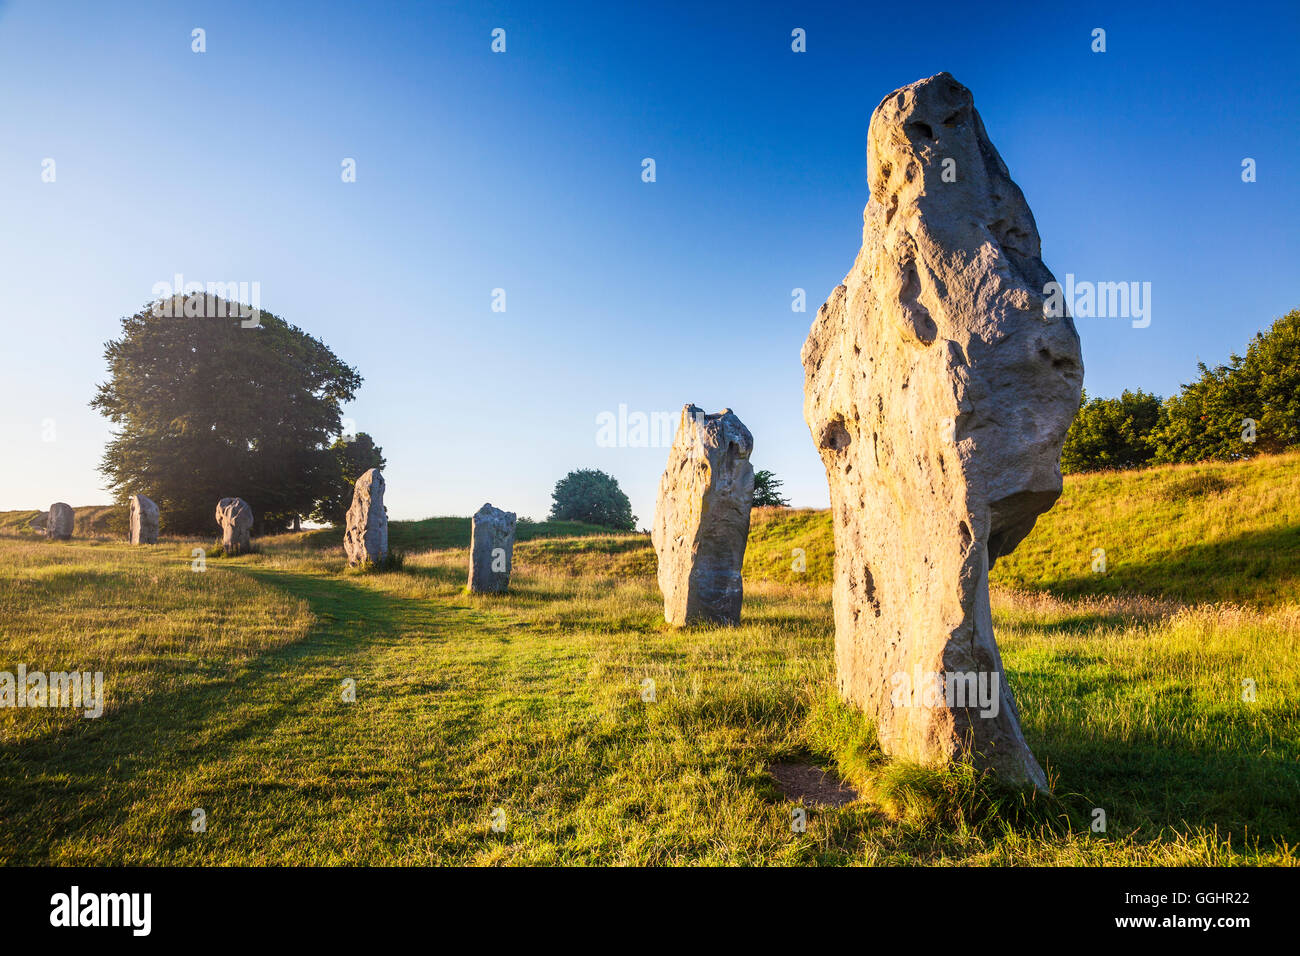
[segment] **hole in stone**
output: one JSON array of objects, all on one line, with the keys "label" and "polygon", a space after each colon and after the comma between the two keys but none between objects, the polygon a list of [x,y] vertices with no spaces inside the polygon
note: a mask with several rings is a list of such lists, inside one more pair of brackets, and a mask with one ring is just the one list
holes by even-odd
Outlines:
[{"label": "hole in stone", "polygon": [[876,617],[881,617],[881,612],[880,605],[875,595],[875,587],[874,578],[869,567],[863,565],[863,595],[864,599],[872,608]]},{"label": "hole in stone", "polygon": [[914,261],[908,261],[900,294],[900,298],[918,339],[925,345],[931,345],[937,337],[937,325],[933,320],[928,310],[920,301],[921,286],[917,269]]},{"label": "hole in stone", "polygon": [[1005,219],[999,219],[987,227],[1001,247],[1022,256],[1027,256],[1027,249],[1029,245],[1029,234],[1017,225]]},{"label": "hole in stone", "polygon": [[914,130],[927,138],[932,140],[935,138],[932,127],[925,123],[919,121],[915,121],[907,125],[909,130]]},{"label": "hole in stone", "polygon": [[824,428],[819,444],[820,448],[841,451],[850,444],[851,439],[843,421],[838,419],[831,422]]},{"label": "hole in stone", "polygon": [[970,543],[972,539],[972,534],[968,525],[965,521],[959,522],[959,536],[962,546],[964,547]]},{"label": "hole in stone", "polygon": [[1067,356],[1053,357],[1049,349],[1045,347],[1039,350],[1039,357],[1046,362],[1050,362],[1051,366],[1056,369],[1067,369],[1071,370],[1077,367],[1073,359]]}]

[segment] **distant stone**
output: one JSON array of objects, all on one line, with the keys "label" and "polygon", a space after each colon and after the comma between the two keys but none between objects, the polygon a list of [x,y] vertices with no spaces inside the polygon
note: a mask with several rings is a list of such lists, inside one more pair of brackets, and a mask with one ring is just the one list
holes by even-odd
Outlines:
[{"label": "distant stone", "polygon": [[354,487],[354,496],[346,516],[344,547],[349,566],[381,563],[388,555],[388,522],[384,498],[386,483],[379,469],[371,468],[358,478]]},{"label": "distant stone", "polygon": [[222,548],[227,555],[236,555],[248,551],[251,546],[251,533],[254,517],[251,507],[239,497],[222,498],[216,506],[216,519],[222,530]]},{"label": "distant stone", "polygon": [[510,578],[516,529],[516,514],[495,508],[488,502],[472,517],[471,552],[468,590],[477,593],[499,593],[507,590]]},{"label": "distant stone", "polygon": [[130,496],[130,544],[157,544],[159,531],[159,514],[157,506],[152,500],[145,496],[139,494]]},{"label": "distant stone", "polygon": [[50,509],[46,517],[45,528],[47,537],[53,540],[67,540],[72,537],[74,526],[74,512],[72,507],[65,503],[60,502],[51,505]]},{"label": "distant stone", "polygon": [[742,565],[747,542],[754,489],[754,472],[749,460],[753,445],[752,434],[729,408],[707,416],[701,408],[687,404],[683,410],[680,424],[659,487],[651,539],[658,557],[658,580],[665,604],[665,620],[676,627],[701,620],[731,624],[739,622],[743,597]]},{"label": "distant stone", "polygon": [[29,521],[29,528],[35,531],[45,532],[48,518],[48,512],[37,512],[37,514]]},{"label": "distant stone", "polygon": [[1079,339],[1071,318],[1048,307],[1053,276],[1041,258],[1040,239],[1032,213],[986,133],[970,91],[945,72],[892,92],[875,109],[868,132],[869,201],[864,214],[863,242],[851,271],[820,309],[803,348],[805,417],[828,475],[835,545],[833,600],[838,681],[843,695],[871,717],[884,752],[929,766],[966,762],[1016,784],[1046,788],[1046,778],[1025,741],[993,632],[987,573],[997,558],[1012,551],[1062,492],[1059,452],[1079,404],[1082,374]]}]

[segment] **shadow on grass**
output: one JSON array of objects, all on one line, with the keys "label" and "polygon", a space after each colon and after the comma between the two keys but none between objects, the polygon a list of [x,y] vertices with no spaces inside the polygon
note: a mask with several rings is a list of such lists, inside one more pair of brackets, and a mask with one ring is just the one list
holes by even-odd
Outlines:
[{"label": "shadow on grass", "polygon": [[1127,562],[1122,550],[1107,551],[1108,571],[1104,574],[1086,572],[1038,581],[1033,587],[1066,598],[1089,596],[1149,595],[1191,603],[1224,602],[1270,604],[1300,600],[1300,526],[1247,533],[1227,540],[1201,543],[1171,551],[1145,561]]},{"label": "shadow on grass", "polygon": [[1059,834],[1069,830],[1088,835],[1097,808],[1105,811],[1109,837],[1130,838],[1138,843],[1168,839],[1168,834],[1200,826],[1240,850],[1257,841],[1265,847],[1300,842],[1300,761],[1264,751],[1277,743],[1263,730],[1237,750],[1214,749],[1188,739],[1169,747],[1100,737],[1083,743],[1067,740],[1079,728],[1024,727],[1030,747],[1045,767],[1054,790],[1051,795],[1007,788],[991,777],[961,765],[938,770],[887,757],[880,750],[868,719],[831,693],[811,706],[805,734],[812,761],[829,762],[865,796],[867,802],[890,817],[926,832],[950,832],[967,825],[1032,834],[1045,829]]},{"label": "shadow on grass", "polygon": [[[245,741],[271,738],[279,726],[312,709],[340,705],[341,675],[362,673],[365,667],[356,662],[371,648],[403,640],[405,630],[418,620],[424,640],[444,638],[454,626],[463,625],[464,610],[380,593],[335,576],[286,573],[250,565],[230,568],[307,603],[317,620],[303,638],[255,657],[233,670],[191,661],[183,671],[206,682],[144,695],[100,718],[61,724],[44,736],[0,744],[0,818],[29,834],[21,856],[36,863],[45,858],[46,848],[80,825],[95,823],[115,827],[128,821],[134,803],[144,795],[132,783],[163,767],[173,781],[237,752]],[[459,731],[467,738],[477,731],[473,705]],[[30,817],[39,806],[39,820]]]},{"label": "shadow on grass", "polygon": [[458,587],[462,588],[466,585],[468,577],[468,565],[462,567],[439,564],[433,565],[417,565],[408,561],[399,573],[409,576],[428,579],[438,584],[454,588]]},{"label": "shadow on grass", "polygon": [[1031,747],[1047,767],[1059,775],[1057,785],[1075,820],[1086,820],[1094,807],[1104,809],[1111,832],[1132,833],[1137,838],[1155,838],[1163,828],[1183,830],[1188,824],[1214,830],[1240,848],[1249,840],[1300,842],[1300,766],[1295,759],[1261,752],[1273,744],[1263,733],[1251,743],[1249,751],[1229,752],[1192,745],[1168,747],[1101,739],[1085,744],[1035,743],[1029,732]]},{"label": "shadow on grass", "polygon": [[[1158,622],[1161,618],[1161,614],[1139,615],[1130,612],[1112,611],[1097,611],[1089,613],[1067,614],[1053,620],[1012,620],[1007,624],[1029,628],[1038,634],[1050,636],[1058,635],[1088,637],[1097,629],[1120,629],[1130,626]],[[1002,616],[995,611],[995,621],[1002,624],[998,619]]]}]

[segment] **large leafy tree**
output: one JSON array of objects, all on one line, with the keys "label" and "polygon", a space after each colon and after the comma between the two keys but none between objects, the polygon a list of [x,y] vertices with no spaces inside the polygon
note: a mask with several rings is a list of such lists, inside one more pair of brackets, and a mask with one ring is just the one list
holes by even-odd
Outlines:
[{"label": "large leafy tree", "polygon": [[[341,430],[340,405],[351,399],[362,381],[358,372],[338,359],[321,341],[276,316],[262,312],[258,326],[245,328],[234,306],[209,296],[204,315],[214,315],[213,302],[228,307],[221,318],[180,318],[157,314],[152,305],[122,320],[121,337],[105,344],[110,380],[99,386],[91,404],[116,426],[99,468],[120,500],[137,491],[156,500],[164,527],[174,533],[212,533],[215,503],[222,497],[239,496],[248,501],[257,517],[256,531],[281,529],[307,513],[333,488],[338,469],[327,445]],[[179,296],[171,315],[186,315]]]},{"label": "large leafy tree", "polygon": [[383,469],[387,465],[382,450],[368,433],[361,432],[351,438],[341,437],[335,440],[329,451],[337,473],[331,480],[331,488],[320,498],[312,518],[336,525],[343,525],[353,497],[355,484],[358,478],[371,468]]},{"label": "large leafy tree", "polygon": [[1081,406],[1067,434],[1061,454],[1062,471],[1066,473],[1110,469],[1125,469],[1142,467],[1150,463],[1155,451],[1153,433],[1161,422],[1162,406],[1159,396],[1139,390],[1133,391],[1125,390],[1119,398],[1087,398],[1086,393],[1081,397]]},{"label": "large leafy tree", "polygon": [[630,501],[613,477],[599,470],[585,469],[573,471],[558,481],[553,492],[553,504],[550,514],[550,520],[574,520],[621,530],[634,530],[636,518],[631,511]]}]

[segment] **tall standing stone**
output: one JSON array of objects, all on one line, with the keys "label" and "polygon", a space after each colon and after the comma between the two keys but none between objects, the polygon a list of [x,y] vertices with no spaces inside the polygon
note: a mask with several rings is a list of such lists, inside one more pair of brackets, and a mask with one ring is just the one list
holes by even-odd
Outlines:
[{"label": "tall standing stone", "polygon": [[130,496],[130,543],[137,545],[142,544],[157,544],[159,531],[159,514],[157,506],[152,500],[145,496],[139,494]]},{"label": "tall standing stone", "polygon": [[511,573],[516,526],[516,514],[495,508],[488,502],[472,518],[471,546],[468,590],[477,593],[499,593],[507,590]]},{"label": "tall standing stone", "polygon": [[346,516],[344,547],[349,566],[381,563],[388,555],[388,521],[384,498],[386,483],[382,474],[377,468],[370,468],[358,478],[354,487],[354,496]]},{"label": "tall standing stone", "polygon": [[51,505],[46,518],[45,531],[48,538],[54,540],[67,540],[71,538],[74,530],[74,510],[69,504],[58,502]]},{"label": "tall standing stone", "polygon": [[[960,760],[993,770],[1009,782],[1046,787],[1045,775],[1026,744],[992,630],[987,573],[995,560],[1015,548],[1062,492],[1059,450],[1079,404],[1082,374],[1079,340],[1069,315],[1050,306],[1052,276],[1040,257],[1040,239],[1032,214],[985,131],[970,92],[945,72],[890,93],[873,113],[868,135],[869,198],[860,253],[850,273],[819,311],[804,347],[805,416],[829,476],[836,553],[833,595],[838,676],[842,693],[872,716],[886,752],[932,765]],[[971,704],[983,681],[989,705]]]},{"label": "tall standing stone", "polygon": [[237,555],[248,551],[251,546],[251,533],[254,517],[251,507],[239,497],[222,498],[216,506],[216,519],[222,530],[222,548],[226,555]]},{"label": "tall standing stone", "polygon": [[665,601],[665,621],[678,627],[698,620],[732,624],[739,622],[743,597],[742,565],[747,542],[754,489],[754,472],[749,460],[753,445],[752,434],[730,409],[709,415],[690,403],[683,408],[681,420],[658,491],[651,539],[658,557],[658,582]]}]

